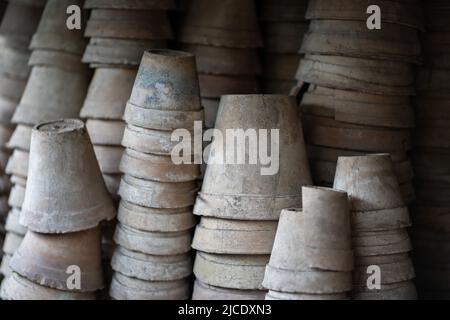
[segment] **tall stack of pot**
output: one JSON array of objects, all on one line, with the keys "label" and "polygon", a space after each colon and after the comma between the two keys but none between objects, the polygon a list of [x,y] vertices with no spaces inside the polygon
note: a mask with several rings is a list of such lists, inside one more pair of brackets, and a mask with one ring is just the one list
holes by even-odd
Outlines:
[{"label": "tall stack of pot", "polygon": [[[208,163],[201,191],[198,195],[193,213],[202,217],[196,229],[192,245],[197,252],[194,268],[196,282],[192,299],[264,299],[265,291],[262,285],[265,267],[269,260],[281,209],[288,207],[301,207],[301,186],[311,184],[311,180],[305,150],[302,129],[293,97],[278,95],[226,95],[221,98],[217,119],[215,138],[211,146]],[[266,150],[268,154],[263,156],[256,150]],[[245,135],[239,136],[239,129],[244,131]],[[272,157],[267,160],[264,156]]]},{"label": "tall stack of pot", "polygon": [[[66,118],[77,117],[81,108],[86,93],[89,80],[88,71],[81,62],[81,58],[85,45],[81,30],[69,30],[66,25],[66,10],[68,5],[76,3],[81,6],[81,0],[74,1],[68,0],[48,0],[36,32],[32,38],[30,46],[32,52],[29,62],[32,70],[19,104],[12,118],[12,123],[18,125],[8,143],[8,147],[14,151],[8,161],[6,172],[11,175],[12,188],[9,199],[9,204],[12,208],[8,220],[17,221],[22,206],[27,178],[31,131],[33,126],[43,121]],[[18,244],[19,235],[23,237],[23,230],[18,223],[10,223],[10,230],[14,235]]]},{"label": "tall stack of pot", "polygon": [[264,41],[263,54],[263,66],[262,89],[264,93],[271,93],[288,94],[296,84],[295,73],[301,57],[299,53],[303,37],[308,28],[308,24],[305,18],[307,4],[307,0],[264,0],[260,1],[259,16],[262,26],[262,33]]},{"label": "tall stack of pot", "polygon": [[[118,213],[118,223],[114,237],[117,246],[112,259],[112,267],[115,272],[111,283],[110,294],[113,299],[121,300],[186,299],[190,297],[190,277],[192,273],[192,262],[190,250],[192,232],[195,222],[192,210],[197,190],[197,179],[200,173],[199,162],[192,162],[202,154],[201,131],[203,124],[203,111],[201,105],[195,58],[192,54],[179,51],[156,49],[144,53],[124,116],[126,124],[122,145],[126,148],[120,166],[123,175],[119,190],[121,200]],[[181,130],[181,135],[186,141],[172,141],[172,135],[176,129]],[[194,144],[194,149],[190,149],[194,138],[199,138],[200,142]],[[181,156],[188,162],[179,162]],[[185,150],[177,149],[184,144]]]},{"label": "tall stack of pot", "polygon": [[308,144],[310,160],[315,183],[322,185],[332,185],[338,156],[383,152],[391,154],[405,200],[409,204],[414,198],[414,191],[412,185],[412,167],[406,152],[411,148],[410,130],[414,125],[414,114],[410,99],[415,94],[413,66],[421,62],[421,50],[419,40],[419,30],[423,29],[422,10],[416,1],[377,1],[373,3],[381,9],[381,29],[372,29],[370,15],[366,13],[368,8],[367,1],[361,0],[310,0],[308,7],[306,17],[311,20],[309,30],[304,38],[301,51],[306,55],[299,65],[297,76],[300,85],[310,85],[302,100],[301,107],[305,124],[305,136]]},{"label": "tall stack of pot", "polygon": [[101,265],[101,242],[99,222],[114,218],[116,212],[111,198],[105,187],[85,125],[81,120],[66,119],[42,123],[34,127],[31,139],[29,173],[23,206],[19,222],[28,228],[27,232],[20,246],[11,258],[10,267],[13,272],[2,282],[1,298],[12,300],[28,300],[95,299],[95,292],[103,287],[103,281]]},{"label": "tall stack of pot", "polygon": [[[7,142],[13,133],[14,127],[11,123],[11,119],[15,109],[21,98],[30,70],[27,64],[29,57],[28,47],[32,36],[38,24],[45,1],[39,0],[26,2],[22,1],[12,0],[7,5],[0,27],[0,229],[0,236],[3,240],[4,232],[4,225],[9,210],[8,201],[8,197],[11,185],[8,177],[5,173],[6,167],[10,152],[6,146]],[[8,237],[4,250],[8,259],[15,247],[18,237],[12,235]],[[5,268],[1,269],[2,274]]]},{"label": "tall stack of pot", "polygon": [[415,148],[412,156],[415,173],[415,183],[417,200],[413,208],[415,260],[420,298],[437,299],[450,299],[450,287],[449,283],[450,275],[449,243],[450,237],[450,177],[450,88],[449,84],[450,74],[450,28],[448,24],[450,17],[450,5],[443,1],[424,1],[426,13],[426,24],[427,32],[424,36],[425,65],[419,69],[417,80],[418,96],[415,100],[417,127],[414,138]]},{"label": "tall stack of pot", "polygon": [[182,49],[196,55],[202,101],[205,111],[205,122],[206,128],[213,128],[218,110],[220,96],[227,94],[247,94],[260,92],[257,77],[262,72],[257,49],[262,46],[257,19],[257,13],[254,0],[189,0],[186,12],[179,31],[178,40],[181,44]]},{"label": "tall stack of pot", "polygon": [[346,191],[350,199],[353,250],[355,258],[355,268],[353,274],[353,299],[371,300],[375,299],[388,300],[402,300],[417,299],[417,293],[412,280],[415,276],[414,269],[409,253],[412,249],[407,229],[410,225],[409,213],[402,197],[391,159],[388,154],[346,157],[339,157],[337,165],[334,189]]},{"label": "tall stack of pot", "polygon": [[286,209],[282,211],[274,245],[269,264],[267,265],[263,285],[270,290],[265,298],[269,300],[336,300],[349,299],[349,293],[352,289],[353,254],[352,249],[350,226],[349,204],[347,193],[326,188],[314,187],[302,187],[303,203],[302,210]]}]

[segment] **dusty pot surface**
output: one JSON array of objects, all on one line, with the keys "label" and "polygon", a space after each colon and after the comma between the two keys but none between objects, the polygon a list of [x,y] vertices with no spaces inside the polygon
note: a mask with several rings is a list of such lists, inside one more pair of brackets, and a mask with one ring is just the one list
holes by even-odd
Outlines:
[{"label": "dusty pot surface", "polygon": [[104,183],[88,134],[82,121],[78,120],[63,120],[44,123],[36,126],[33,130],[30,154],[29,174],[21,218],[21,222],[32,230],[45,233],[64,233],[85,230],[97,226],[100,221],[112,219],[115,215],[115,209]]},{"label": "dusty pot surface", "polygon": [[269,290],[264,300],[349,300],[349,296],[347,293],[327,294],[305,294],[291,293],[281,292]]},{"label": "dusty pot surface", "polygon": [[222,288],[209,285],[196,280],[194,284],[193,292],[192,296],[192,300],[253,300],[263,300],[266,292],[261,290],[242,290]]}]

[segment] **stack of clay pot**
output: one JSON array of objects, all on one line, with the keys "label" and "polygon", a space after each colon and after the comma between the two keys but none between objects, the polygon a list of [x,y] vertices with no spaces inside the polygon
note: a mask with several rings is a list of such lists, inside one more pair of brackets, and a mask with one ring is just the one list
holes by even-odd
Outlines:
[{"label": "stack of clay pot", "polygon": [[[202,217],[196,229],[192,246],[198,251],[194,266],[194,273],[196,277],[193,299],[220,299],[224,300],[247,299],[264,299],[266,292],[262,284],[265,267],[269,260],[281,210],[287,207],[301,207],[301,186],[311,184],[311,180],[306,155],[301,124],[298,120],[298,113],[294,97],[281,95],[226,95],[221,98],[216,125],[217,132],[223,135],[223,139],[216,137],[211,146],[208,164],[201,191],[198,195],[193,213]],[[252,141],[248,143],[226,139],[228,129],[240,129],[252,136],[252,130],[255,134]],[[263,162],[261,158],[254,158],[251,153],[261,149],[254,145],[259,141],[260,146],[267,143],[269,155],[273,156],[272,163]],[[247,157],[238,165],[236,160],[223,158],[229,153],[242,153],[242,147],[247,148]],[[262,132],[269,131],[267,135],[268,141],[264,141]],[[279,158],[275,149],[279,147]]]},{"label": "stack of clay pot", "polygon": [[301,105],[305,126],[305,135],[309,148],[309,156],[315,183],[322,185],[332,185],[336,166],[337,156],[356,155],[367,153],[390,153],[392,157],[405,201],[409,204],[414,198],[412,183],[412,167],[406,152],[411,148],[410,130],[414,125],[414,114],[410,99],[415,93],[413,67],[421,61],[421,50],[419,40],[419,32],[423,27],[422,11],[416,1],[374,1],[370,4],[378,5],[381,10],[381,29],[370,30],[367,25],[370,15],[366,13],[369,4],[364,0],[310,0],[305,17],[312,20],[308,32],[304,38],[301,50],[306,56],[301,62],[297,74],[299,85],[310,86],[303,98]]},{"label": "stack of clay pot", "polygon": [[336,300],[349,299],[349,293],[352,289],[353,256],[350,223],[349,204],[347,193],[320,187],[302,187],[303,209],[286,209],[282,211],[270,260],[266,268],[263,285],[271,291],[265,297],[269,300]]},{"label": "stack of clay pot", "polygon": [[302,42],[303,37],[308,28],[308,24],[305,19],[305,15],[307,4],[307,0],[264,0],[260,2],[260,18],[262,25],[262,33],[264,38],[263,57],[263,74],[262,85],[264,93],[273,93],[288,94],[296,84],[295,75],[301,56],[299,52]]},{"label": "stack of clay pot", "polygon": [[20,246],[14,254],[10,262],[11,274],[2,283],[1,295],[2,299],[22,300],[95,299],[94,292],[103,287],[101,263],[101,243],[99,223],[104,220],[111,220],[115,215],[115,208],[103,181],[85,125],[81,120],[68,119],[42,123],[34,127],[31,139],[29,173],[23,207],[19,220],[28,230]]},{"label": "stack of clay pot", "polygon": [[450,299],[450,260],[449,256],[450,244],[450,115],[450,28],[448,24],[450,17],[450,3],[443,1],[424,1],[426,9],[426,18],[427,32],[424,36],[425,65],[420,68],[417,79],[418,96],[415,100],[417,127],[414,137],[415,150],[412,157],[415,173],[415,184],[417,196],[417,200],[413,208],[414,230],[414,255],[417,274],[419,294],[420,298]]},{"label": "stack of clay pot", "polygon": [[[66,9],[71,4],[81,5],[82,1],[62,0],[48,0],[37,30],[32,39],[30,46],[32,52],[29,62],[32,70],[19,104],[13,116],[12,121],[17,126],[8,143],[8,147],[14,151],[9,159],[6,171],[11,177],[12,188],[9,199],[9,204],[12,208],[8,217],[8,224],[7,231],[13,233],[6,236],[11,238],[14,234],[15,243],[19,244],[19,236],[24,237],[23,228],[16,222],[19,216],[24,196],[27,177],[31,132],[33,126],[43,121],[59,119],[78,116],[86,93],[89,80],[88,70],[81,62],[81,57],[85,47],[85,43],[80,30],[69,30],[66,25],[67,14]],[[14,252],[8,252],[9,256]]]},{"label": "stack of clay pot", "polygon": [[202,101],[205,111],[205,127],[213,129],[221,95],[230,94],[248,94],[260,92],[257,77],[261,72],[261,67],[257,48],[262,47],[262,40],[260,36],[256,9],[254,0],[189,0],[187,10],[179,32],[178,40],[182,45],[183,50],[196,54]]},{"label": "stack of clay pot", "polygon": [[[9,210],[8,203],[8,196],[10,189],[9,177],[5,174],[6,164],[10,155],[10,151],[6,148],[6,144],[13,132],[14,127],[11,123],[11,119],[15,109],[23,93],[30,70],[27,64],[29,57],[28,47],[39,21],[45,1],[41,0],[29,1],[10,0],[8,4],[0,26],[0,229],[0,236],[3,240],[4,226],[5,220]],[[8,259],[10,254],[14,251],[17,244],[16,237],[12,235],[7,238],[4,250]]]},{"label": "stack of clay pot", "polygon": [[416,290],[412,280],[415,276],[414,269],[409,254],[412,248],[407,229],[410,225],[409,213],[402,197],[391,159],[388,154],[375,154],[366,156],[338,157],[334,189],[346,191],[350,199],[353,250],[355,257],[355,269],[353,275],[353,291],[354,299],[370,300],[377,299],[408,300],[417,298]]},{"label": "stack of clay pot", "polygon": [[202,148],[201,137],[196,133],[200,140],[195,149],[185,149],[181,155],[192,163],[179,164],[171,155],[173,150],[178,155],[174,148],[181,142],[187,147],[191,147],[191,143],[187,141],[174,142],[171,138],[173,130],[181,129],[187,137],[193,140],[195,121],[199,121],[196,128],[203,129],[203,111],[201,105],[195,58],[192,54],[178,51],[156,49],[145,52],[124,115],[126,126],[122,144],[126,148],[119,167],[123,174],[119,190],[121,200],[118,213],[118,223],[114,236],[117,247],[113,256],[111,265],[115,272],[111,284],[110,295],[113,299],[120,300],[186,299],[190,297],[190,277],[192,273],[192,261],[190,249],[193,228],[196,222],[192,213],[192,208],[197,190],[197,179],[200,173],[199,164],[193,164],[193,151],[201,157]]}]

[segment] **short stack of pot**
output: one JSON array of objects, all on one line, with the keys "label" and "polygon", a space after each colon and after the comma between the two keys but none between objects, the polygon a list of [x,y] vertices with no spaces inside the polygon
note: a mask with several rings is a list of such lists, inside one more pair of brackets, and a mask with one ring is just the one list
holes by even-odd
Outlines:
[{"label": "short stack of pot", "polygon": [[262,24],[262,33],[264,41],[263,54],[263,68],[262,89],[264,93],[270,93],[289,94],[291,90],[298,83],[295,79],[295,73],[301,58],[299,51],[301,47],[303,37],[308,28],[308,24],[305,18],[307,4],[307,0],[262,0],[260,6],[260,20]]},{"label": "short stack of pot", "polygon": [[369,153],[390,153],[394,162],[405,201],[409,203],[415,198],[412,183],[412,168],[407,152],[411,147],[410,129],[414,127],[414,114],[410,99],[415,94],[413,66],[421,62],[421,49],[419,39],[419,30],[423,29],[422,11],[417,3],[401,1],[374,1],[381,9],[381,29],[368,29],[367,0],[310,0],[308,7],[306,17],[311,20],[309,31],[304,37],[301,52],[306,56],[300,63],[297,75],[300,85],[310,85],[301,102],[301,108],[305,125],[305,137],[308,144],[313,177],[316,184],[331,186],[333,182],[337,156],[354,155]]},{"label": "short stack of pot", "polygon": [[[22,206],[27,178],[29,152],[32,126],[44,121],[74,117],[78,117],[87,89],[89,78],[88,70],[81,62],[81,56],[86,45],[80,30],[69,30],[66,25],[66,10],[68,5],[76,3],[80,5],[82,1],[60,0],[48,0],[36,32],[33,36],[30,46],[32,52],[29,62],[32,70],[19,104],[13,116],[12,121],[17,126],[8,143],[8,147],[14,151],[9,159],[6,171],[11,177],[12,188],[9,199],[9,203],[13,217],[9,218],[17,220]],[[10,224],[18,228],[7,230],[15,234],[23,236],[23,228],[19,228],[19,224]]]},{"label": "short stack of pot", "polygon": [[425,65],[420,68],[417,79],[418,96],[415,100],[417,126],[414,137],[414,151],[412,156],[415,173],[415,184],[417,199],[412,211],[414,220],[413,237],[415,250],[414,255],[419,293],[419,298],[434,299],[450,299],[450,261],[449,257],[450,243],[450,108],[450,28],[448,24],[450,17],[450,5],[446,1],[423,1],[426,8],[426,20],[427,32],[424,36]]},{"label": "short stack of pot", "polygon": [[[194,213],[202,218],[196,229],[192,245],[197,252],[194,268],[196,278],[193,299],[214,299],[225,300],[246,299],[251,300],[264,298],[266,292],[262,285],[265,267],[269,260],[281,209],[288,207],[301,207],[301,186],[311,184],[301,125],[298,121],[298,113],[294,97],[281,95],[226,95],[221,98],[216,125],[216,137],[211,146],[208,164],[201,191],[196,199]],[[237,128],[243,130],[254,137],[247,143],[224,138]],[[258,133],[260,145],[268,145],[268,154],[273,156],[271,163],[264,162],[254,154],[258,140]],[[243,153],[249,156],[238,162],[234,157],[227,159],[223,155]],[[262,133],[267,130],[267,141],[264,141]],[[279,163],[276,148],[279,148]],[[220,132],[224,139],[218,137]]]},{"label": "short stack of pot", "polygon": [[347,193],[320,187],[302,187],[303,205],[302,210],[286,209],[282,211],[272,252],[269,263],[266,268],[263,285],[271,291],[265,297],[269,300],[336,300],[349,299],[352,285],[353,257],[351,235],[349,204]]},{"label": "short stack of pot", "polygon": [[103,287],[101,263],[101,243],[99,222],[114,218],[116,212],[111,198],[105,187],[85,125],[81,120],[67,119],[42,123],[34,127],[31,139],[29,173],[23,207],[20,217],[20,223],[27,227],[27,232],[20,246],[14,254],[10,262],[11,273],[2,283],[1,298],[11,300],[28,300],[95,299],[95,292]]},{"label": "short stack of pot", "polygon": [[[8,177],[5,173],[6,165],[11,152],[5,147],[13,132],[14,127],[11,123],[11,118],[22,95],[30,70],[27,64],[29,57],[28,47],[32,36],[38,24],[45,1],[40,0],[23,2],[25,1],[10,0],[7,6],[0,27],[0,227],[1,225],[0,236],[3,240],[4,227],[5,221],[9,211],[8,200],[11,185]],[[8,259],[10,255],[15,249],[17,242],[14,235],[8,237],[4,250]],[[7,268],[1,268],[0,272],[2,272]]]},{"label": "short stack of pot", "polygon": [[404,300],[417,299],[417,294],[415,286],[412,280],[415,276],[414,268],[409,253],[412,248],[407,228],[411,225],[408,210],[403,200],[390,156],[386,154],[376,154],[364,156],[339,157],[337,167],[334,189],[346,191],[350,199],[353,250],[355,257],[355,269],[353,275],[353,291],[354,299],[371,300]]},{"label": "short stack of pot", "polygon": [[205,111],[205,128],[214,128],[215,121],[221,95],[230,94],[250,94],[259,92],[259,86],[257,76],[262,72],[257,48],[262,46],[257,17],[257,12],[254,0],[189,0],[186,12],[177,39],[181,44],[182,49],[196,55],[202,101]]},{"label": "short stack of pot", "polygon": [[[192,213],[192,208],[197,190],[197,179],[200,174],[199,162],[193,163],[193,153],[201,157],[202,150],[201,133],[194,132],[195,122],[198,121],[197,129],[203,129],[203,110],[201,105],[195,58],[192,54],[179,51],[156,49],[144,53],[124,116],[126,124],[122,145],[126,148],[120,166],[123,175],[119,190],[121,200],[118,213],[118,223],[114,237],[117,246],[111,262],[114,273],[109,296],[117,300],[189,299],[191,291],[189,279],[192,273],[192,261],[190,249],[193,228],[196,222]],[[186,147],[191,147],[191,143],[186,141],[176,142],[171,140],[172,132],[178,129],[189,139],[197,138],[201,141],[195,145],[196,149],[174,150],[180,142]],[[181,156],[190,163],[178,163],[172,155],[173,150],[175,155]]]}]

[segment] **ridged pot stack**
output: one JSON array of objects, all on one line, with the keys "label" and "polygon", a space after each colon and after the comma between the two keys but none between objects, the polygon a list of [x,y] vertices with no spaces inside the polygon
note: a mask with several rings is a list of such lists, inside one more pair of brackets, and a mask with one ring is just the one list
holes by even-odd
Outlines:
[{"label": "ridged pot stack", "polygon": [[259,2],[259,17],[262,28],[262,32],[264,43],[264,47],[262,48],[263,60],[262,89],[264,93],[289,94],[291,90],[297,83],[295,77],[295,73],[301,57],[299,51],[301,47],[303,37],[308,29],[308,23],[305,18],[307,4],[307,0],[264,0]]},{"label": "ridged pot stack", "polygon": [[415,184],[417,199],[412,211],[414,223],[413,227],[413,240],[415,248],[414,257],[417,274],[417,281],[420,298],[429,299],[450,299],[450,261],[449,257],[450,221],[450,121],[449,113],[450,109],[450,88],[448,80],[450,76],[450,28],[448,24],[450,17],[450,6],[446,1],[424,1],[427,31],[423,39],[423,45],[425,53],[425,65],[418,70],[417,85],[418,95],[415,100],[417,124],[414,137],[413,164],[415,172]]},{"label": "ridged pot stack", "polygon": [[[30,1],[26,2],[12,0],[7,3],[0,26],[0,230],[0,236],[3,240],[5,230],[4,228],[9,209],[8,198],[11,186],[8,175],[5,172],[7,163],[10,153],[6,145],[14,130],[14,125],[11,124],[11,119],[25,87],[30,70],[27,64],[29,57],[28,47],[32,36],[39,23],[45,1]],[[12,250],[13,252],[21,237],[17,234],[8,236],[3,252],[8,260]],[[0,271],[6,270],[8,268],[2,267]]]},{"label": "ridged pot stack", "polygon": [[104,287],[101,266],[101,237],[99,225],[102,221],[113,219],[116,212],[111,198],[105,187],[85,125],[81,120],[67,119],[41,123],[33,128],[30,147],[29,173],[22,211],[18,221],[28,229],[22,242],[9,263],[12,273],[2,282],[1,297],[8,300],[23,300],[94,299],[96,291]]},{"label": "ridged pot stack", "polygon": [[[190,278],[192,271],[192,259],[190,249],[192,230],[196,223],[192,210],[197,190],[197,179],[200,174],[200,164],[188,163],[177,164],[171,154],[178,143],[171,140],[172,132],[177,129],[181,129],[192,138],[196,120],[201,131],[203,127],[203,110],[201,105],[195,58],[192,54],[179,51],[156,49],[144,53],[124,115],[126,126],[122,144],[126,148],[120,164],[120,169],[123,174],[119,190],[121,200],[118,213],[118,223],[114,236],[117,246],[111,262],[114,273],[110,289],[110,296],[117,300],[179,300],[191,298]],[[186,149],[183,155],[193,160],[192,153]],[[201,141],[198,146],[200,155],[202,150]]]},{"label": "ridged pot stack", "polygon": [[366,24],[369,16],[366,12],[368,7],[367,0],[310,0],[305,18],[312,20],[309,29],[303,40],[301,51],[306,56],[300,63],[297,73],[298,85],[310,85],[301,102],[301,108],[305,125],[305,137],[308,144],[310,161],[314,180],[316,184],[332,186],[338,156],[361,155],[368,153],[390,153],[395,165],[403,196],[407,204],[414,200],[414,192],[412,184],[412,167],[407,154],[412,145],[410,130],[415,125],[413,108],[410,99],[415,93],[413,67],[421,62],[421,48],[419,40],[419,31],[424,29],[421,6],[415,1],[374,1],[370,4],[379,6],[381,10],[381,29],[370,30]]},{"label": "ridged pot stack", "polygon": [[[31,40],[30,47],[32,51],[28,64],[32,69],[23,94],[12,118],[12,123],[17,124],[16,128],[8,142],[8,147],[14,151],[8,161],[6,172],[11,175],[12,188],[9,199],[9,204],[12,208],[8,220],[17,220],[20,215],[27,179],[31,132],[33,126],[43,121],[77,117],[81,108],[86,93],[89,80],[89,72],[81,62],[81,58],[85,45],[81,30],[69,30],[66,25],[66,8],[71,4],[81,5],[83,1],[59,0],[48,0],[37,29]],[[11,223],[9,231],[22,236],[23,228],[17,223]]]},{"label": "ridged pot stack", "polygon": [[350,220],[349,203],[347,193],[326,188],[318,187],[302,187],[303,209],[286,209],[282,211],[273,249],[269,263],[266,268],[263,286],[270,290],[266,296],[266,300],[336,300],[349,299],[352,288],[353,257]]},{"label": "ridged pot stack", "polygon": [[[209,151],[209,160],[201,191],[196,200],[194,214],[202,217],[196,229],[192,245],[197,252],[194,268],[196,280],[192,299],[202,299],[206,298],[230,300],[241,299],[264,299],[266,292],[262,284],[265,267],[269,260],[281,210],[287,207],[301,207],[301,186],[311,184],[311,180],[305,150],[301,124],[298,120],[298,113],[294,98],[282,95],[226,95],[221,98],[215,130],[225,138],[214,140]],[[261,145],[269,145],[273,168],[259,158],[250,162],[257,140]],[[251,138],[253,129],[255,134],[248,144],[241,141],[235,144],[234,139],[224,137],[233,133],[233,129],[244,130]],[[237,159],[224,159],[224,155],[230,152],[241,153],[241,147],[247,148],[248,158],[238,164]],[[261,133],[268,129],[268,141],[264,141]],[[274,147],[279,147],[279,159]]]},{"label": "ridged pot stack", "polygon": [[257,49],[263,45],[259,30],[256,7],[254,0],[190,0],[177,37],[182,49],[196,55],[202,101],[205,111],[205,122],[206,128],[213,128],[215,122],[221,94],[250,94],[259,92],[259,86],[257,77],[261,72],[261,66]]},{"label": "ridged pot stack", "polygon": [[[339,157],[337,165],[334,188],[348,193],[350,204],[353,248],[355,259],[355,268],[353,274],[353,298],[359,300],[406,300],[417,299],[417,294],[415,286],[412,280],[415,276],[414,268],[409,253],[412,249],[407,229],[411,224],[408,210],[404,203],[391,159],[388,154],[374,154],[365,156]],[[378,269],[373,272],[373,265]]]}]

